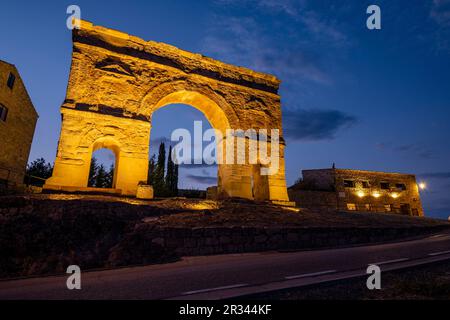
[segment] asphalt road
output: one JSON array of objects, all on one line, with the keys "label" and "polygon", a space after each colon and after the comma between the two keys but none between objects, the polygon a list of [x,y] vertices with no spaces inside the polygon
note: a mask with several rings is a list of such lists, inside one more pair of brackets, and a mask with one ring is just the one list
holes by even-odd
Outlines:
[{"label": "asphalt road", "polygon": [[[237,296],[240,292],[253,293],[258,291],[251,288],[263,288],[267,291],[275,284],[274,288],[288,287],[325,279],[337,279],[344,274],[350,275],[357,271],[364,271],[369,264],[377,264],[383,270],[389,266],[398,265],[410,266],[431,260],[450,258],[450,230],[423,239],[385,244],[337,249],[279,253],[274,252],[221,255],[215,256],[187,257],[176,263],[87,272],[81,272],[81,290],[68,290],[66,286],[67,276],[58,276],[0,281],[0,299],[147,299],[190,298],[210,299]],[[221,296],[220,292],[228,292]]]}]

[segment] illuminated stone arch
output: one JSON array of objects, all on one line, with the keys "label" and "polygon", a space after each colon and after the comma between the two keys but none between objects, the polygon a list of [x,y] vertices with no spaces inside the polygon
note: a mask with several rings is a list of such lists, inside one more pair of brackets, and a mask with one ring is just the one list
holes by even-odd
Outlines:
[{"label": "illuminated stone arch", "polygon": [[171,81],[152,89],[142,100],[140,108],[141,112],[147,117],[151,119],[152,114],[160,108],[170,104],[186,104],[191,106],[202,112],[209,122],[211,123],[212,127],[225,133],[225,129],[237,129],[241,128],[238,116],[236,114],[234,109],[228,104],[224,98],[218,95],[212,90],[206,87],[195,86],[185,81]]},{"label": "illuminated stone arch", "polygon": [[[125,195],[136,195],[138,184],[146,181],[147,176],[152,113],[167,105],[177,103],[190,105],[202,112],[214,128],[225,134],[226,129],[267,129],[279,129],[281,137],[279,168],[273,175],[262,178],[254,172],[261,166],[248,163],[238,164],[220,164],[218,171],[218,189],[220,197],[235,197],[268,201],[288,201],[285,177],[284,158],[284,140],[282,136],[280,98],[278,94],[279,80],[274,76],[231,65],[161,43],[146,41],[119,31],[97,26],[81,20],[81,28],[73,30],[73,49],[71,69],[66,97],[61,107],[62,125],[53,174],[46,182],[45,189],[86,188],[92,151],[102,146],[112,149],[116,157],[115,188]],[[265,184],[255,191],[254,183]]]}]

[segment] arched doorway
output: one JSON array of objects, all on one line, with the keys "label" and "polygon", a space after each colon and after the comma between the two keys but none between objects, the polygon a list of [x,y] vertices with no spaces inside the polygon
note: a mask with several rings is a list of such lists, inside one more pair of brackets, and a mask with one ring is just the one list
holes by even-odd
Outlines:
[{"label": "arched doorway", "polygon": [[[152,113],[152,125],[150,138],[149,184],[153,185],[155,197],[160,195],[170,197],[175,195],[192,198],[205,198],[207,187],[217,186],[217,174],[218,168],[215,158],[215,150],[208,151],[216,147],[216,142],[215,135],[208,137],[208,141],[203,140],[203,134],[209,130],[209,133],[213,132],[211,125],[202,112],[186,104],[169,104],[160,108]],[[175,160],[181,160],[176,155],[176,147],[186,142],[176,135],[172,141],[172,135],[176,134],[177,130],[182,130],[188,134],[188,139],[187,143],[190,147],[187,155],[182,155],[191,160],[187,163],[177,163],[175,169],[173,164],[169,169],[169,161],[170,153],[174,154]],[[165,185],[161,185],[160,181],[155,183],[155,179],[162,179],[156,175],[161,173],[161,159],[160,149],[164,146],[165,167],[163,167],[165,178]],[[175,194],[169,190],[158,190],[162,187],[166,189],[170,189],[169,177],[173,176],[170,171],[176,169],[177,193]],[[206,159],[202,158],[206,155]]]},{"label": "arched doorway", "polygon": [[215,94],[212,90],[203,89],[202,92],[185,89],[190,85],[185,82],[177,82],[162,85],[149,92],[143,100],[141,106],[144,114],[148,115],[151,122],[154,113],[158,110],[169,105],[178,104],[191,106],[201,112],[211,125],[223,138],[221,141],[217,141],[218,178],[217,191],[219,198],[238,198],[253,199],[251,183],[252,170],[250,164],[228,164],[226,158],[228,153],[233,153],[236,159],[238,144],[234,143],[233,151],[227,150],[227,130],[234,129],[240,129],[240,121],[233,109],[229,106],[227,102]]}]

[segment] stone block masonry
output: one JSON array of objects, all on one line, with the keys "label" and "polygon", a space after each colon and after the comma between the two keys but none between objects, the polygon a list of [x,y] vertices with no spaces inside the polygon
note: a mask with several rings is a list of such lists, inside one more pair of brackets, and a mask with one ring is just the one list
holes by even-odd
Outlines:
[{"label": "stone block masonry", "polygon": [[[62,127],[53,174],[44,187],[54,189],[59,186],[86,188],[92,153],[101,148],[108,148],[114,152],[116,159],[113,188],[120,190],[124,195],[135,196],[140,182],[146,182],[152,113],[160,108],[175,103],[190,105],[203,113],[213,128],[221,132],[225,138],[227,130],[277,130],[282,133],[280,97],[278,91],[280,82],[275,76],[224,63],[162,43],[144,40],[119,31],[98,26],[86,21],[81,21],[81,28],[73,30],[73,54],[66,99],[61,107]],[[286,186],[284,156],[285,142],[280,133],[278,171],[262,180],[258,173],[265,164],[259,158],[256,165],[247,160],[242,164],[218,164],[217,198],[240,198],[265,201],[289,201]],[[217,147],[224,150],[225,139]],[[249,145],[244,152],[249,153]]]},{"label": "stone block masonry", "polygon": [[6,62],[0,60],[0,183],[13,188],[19,187],[23,184],[25,172],[38,115],[33,105],[18,71],[15,66]]},{"label": "stone block masonry", "polygon": [[424,216],[418,184],[414,175],[408,174],[330,168],[331,169],[303,170],[303,181],[289,188],[289,196],[300,207],[321,211],[340,211],[381,212],[414,216]]}]

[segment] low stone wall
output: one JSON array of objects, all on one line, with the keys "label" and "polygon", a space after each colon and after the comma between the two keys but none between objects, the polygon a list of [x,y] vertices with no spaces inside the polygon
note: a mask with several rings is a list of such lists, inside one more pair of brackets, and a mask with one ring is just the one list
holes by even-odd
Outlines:
[{"label": "low stone wall", "polygon": [[[277,214],[273,213],[267,216],[268,222],[265,226],[249,226],[250,222],[243,220],[248,226],[233,226],[231,219],[212,219],[211,224],[200,227],[182,227],[178,224],[164,224],[164,217],[175,217],[179,214],[178,223],[182,223],[183,218],[194,219],[202,215],[215,217],[210,210],[195,211],[195,215],[185,215],[187,206],[194,208],[198,202],[173,199],[167,208],[167,202],[161,201],[158,206],[146,201],[143,205],[139,200],[108,201],[103,197],[90,197],[91,200],[73,200],[79,196],[59,196],[57,201],[54,196],[41,195],[32,197],[0,197],[0,278],[47,274],[64,273],[68,265],[77,264],[84,270],[99,268],[170,262],[185,256],[270,251],[268,250],[292,250],[337,247],[383,242],[420,236],[438,232],[449,228],[450,224],[418,220],[419,225],[407,226],[413,220],[406,220],[400,224],[390,225],[387,217],[385,222],[366,226],[356,227],[350,222],[342,227],[318,227],[292,224],[276,228]],[[222,211],[222,215],[230,217],[236,212],[226,213]],[[210,227],[219,223],[229,223],[221,227]],[[335,215],[336,220],[342,219],[346,216]],[[289,213],[282,211],[290,218]]]},{"label": "low stone wall", "polygon": [[288,189],[288,192],[290,200],[295,202],[298,207],[311,209],[313,210],[317,210],[321,212],[327,211],[329,212],[336,211],[338,207],[336,192],[326,191],[297,190],[292,189]]},{"label": "low stone wall", "polygon": [[251,228],[244,227],[224,228],[196,228],[192,229],[178,228],[167,228],[140,226],[134,231],[138,233],[145,233],[145,238],[169,251],[175,251],[179,256],[202,255],[266,251],[271,250],[288,250],[321,248],[357,245],[361,244],[387,242],[404,238],[408,238],[435,233],[446,229],[446,227],[422,227],[400,228],[385,228],[381,229],[369,228]]}]

